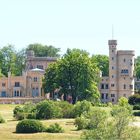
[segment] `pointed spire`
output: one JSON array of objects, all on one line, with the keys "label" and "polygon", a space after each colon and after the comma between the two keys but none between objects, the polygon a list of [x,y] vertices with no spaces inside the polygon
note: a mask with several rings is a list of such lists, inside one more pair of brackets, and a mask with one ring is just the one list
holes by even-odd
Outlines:
[{"label": "pointed spire", "polygon": [[114,28],[112,23],[112,41],[114,37]]}]

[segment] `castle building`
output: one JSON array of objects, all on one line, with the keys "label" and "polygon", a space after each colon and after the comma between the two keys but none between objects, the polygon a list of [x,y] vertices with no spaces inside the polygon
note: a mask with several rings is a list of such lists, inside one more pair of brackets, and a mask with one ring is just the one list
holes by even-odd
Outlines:
[{"label": "castle building", "polygon": [[[134,51],[130,50],[117,50],[117,40],[110,40],[108,41],[109,49],[109,76],[107,77],[101,77],[101,81],[99,86],[99,90],[101,94],[101,101],[105,103],[108,102],[117,103],[117,102],[120,97],[124,97],[128,98],[129,96],[134,94],[134,58],[135,54]],[[45,71],[46,68],[47,70],[48,65],[57,61],[57,58],[51,57],[35,57],[34,52],[32,51],[28,51],[27,54],[26,65],[25,72],[20,76],[13,76],[9,71],[8,76],[9,77],[1,77],[0,80],[0,103],[2,102],[7,102],[8,96],[10,100],[11,101],[7,103],[9,103],[13,102],[11,100],[15,98],[15,102],[24,98],[26,99],[29,98],[39,98],[44,97],[44,92],[42,86],[42,79],[44,75]],[[5,101],[4,100],[5,97]]]},{"label": "castle building", "polygon": [[57,59],[53,57],[35,57],[33,51],[28,51],[27,54],[27,58],[25,72],[20,76],[12,76],[12,75],[9,71],[8,76],[9,77],[1,77],[0,80],[0,97],[6,98],[8,97],[12,97],[16,98],[21,97],[28,98],[28,97],[32,98],[39,97],[44,97],[44,92],[42,88],[42,79],[44,75],[46,69],[50,63],[56,62]]},{"label": "castle building", "polygon": [[134,60],[135,52],[132,50],[117,50],[117,40],[110,40],[108,41],[109,49],[109,77],[101,77],[101,80],[99,88],[101,94],[101,98],[102,102],[106,103],[107,102],[117,103],[117,102],[120,97],[124,97],[128,98],[130,96],[134,94]]}]

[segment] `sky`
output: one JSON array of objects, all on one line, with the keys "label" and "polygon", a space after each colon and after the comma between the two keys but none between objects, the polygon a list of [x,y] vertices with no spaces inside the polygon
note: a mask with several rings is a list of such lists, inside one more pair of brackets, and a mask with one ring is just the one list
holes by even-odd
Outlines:
[{"label": "sky", "polygon": [[64,54],[68,48],[77,48],[85,50],[91,54],[103,54],[108,55],[108,40],[112,38],[112,24],[113,26],[113,39],[115,39],[119,42],[117,48],[120,50],[126,49],[131,50],[135,50],[136,56],[140,55],[140,0],[0,0],[0,47],[10,44],[14,45],[17,50],[27,47],[30,43],[40,43],[46,45],[52,45],[58,48],[61,48],[61,54]]}]

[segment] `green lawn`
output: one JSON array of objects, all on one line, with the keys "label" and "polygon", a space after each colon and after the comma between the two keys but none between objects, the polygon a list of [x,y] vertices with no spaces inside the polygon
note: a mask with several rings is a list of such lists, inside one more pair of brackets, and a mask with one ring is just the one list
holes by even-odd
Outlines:
[{"label": "green lawn", "polygon": [[45,120],[41,121],[43,124],[47,126],[56,122],[58,123],[64,128],[65,132],[63,133],[58,133],[54,134],[48,133],[43,133],[25,134],[16,134],[15,131],[16,125],[18,122],[19,121],[15,121],[13,117],[13,108],[17,105],[0,105],[0,114],[6,119],[6,123],[2,124],[0,124],[0,140],[79,140],[80,138],[81,131],[76,131],[76,129],[74,125],[73,124],[74,120],[72,119],[61,119],[49,120]]}]

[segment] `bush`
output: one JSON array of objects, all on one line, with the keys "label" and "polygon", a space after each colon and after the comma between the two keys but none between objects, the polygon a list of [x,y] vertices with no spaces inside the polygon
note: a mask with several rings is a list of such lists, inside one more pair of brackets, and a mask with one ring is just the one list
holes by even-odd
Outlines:
[{"label": "bush", "polygon": [[75,126],[76,126],[78,130],[85,129],[93,129],[97,128],[98,124],[104,122],[108,117],[108,115],[106,111],[102,109],[99,108],[99,107],[96,107],[92,108],[90,112],[85,112],[79,117],[75,119]]},{"label": "bush", "polygon": [[140,116],[140,111],[136,112],[138,111],[132,113],[134,114],[132,115],[136,116]]},{"label": "bush", "polygon": [[133,110],[140,110],[140,104],[137,104],[133,106]]},{"label": "bush", "polygon": [[23,120],[18,123],[16,127],[16,133],[35,133],[45,131],[45,128],[42,124],[42,123],[37,120],[32,120],[34,119],[30,120],[31,119],[27,120]]},{"label": "bush", "polygon": [[132,105],[139,104],[140,102],[140,95],[139,94],[135,94],[131,96],[130,95],[128,102],[131,106]]},{"label": "bush", "polygon": [[88,125],[88,121],[85,117],[81,115],[81,116],[76,118],[74,124],[77,128],[77,130],[79,130],[86,129]]},{"label": "bush", "polygon": [[80,103],[80,101],[75,104],[74,107],[73,111],[74,115],[74,117],[77,117],[82,116],[80,115],[84,112],[89,112],[92,107],[92,106],[91,102],[84,100],[82,101]]},{"label": "bush", "polygon": [[[135,140],[139,139],[139,135],[140,133],[138,128],[137,127],[133,127],[129,125],[131,120],[132,120],[132,114],[131,116],[130,111],[124,104],[122,105],[117,105],[113,106],[112,111],[111,110],[112,117],[109,117],[101,118],[101,122],[100,120],[101,114],[105,114],[102,112],[102,113],[99,111],[95,113],[92,114],[94,115],[91,119],[90,125],[91,123],[94,127],[91,129],[83,132],[81,138],[83,140],[118,140],[126,140],[128,139]],[[99,117],[96,117],[97,116]]]},{"label": "bush", "polygon": [[22,107],[18,106],[16,106],[13,111],[14,116],[17,120],[21,120],[24,119],[24,115],[23,112],[24,112]]},{"label": "bush", "polygon": [[73,108],[74,108],[73,104],[71,104],[66,101],[58,101],[60,102],[56,102],[56,105],[60,107],[62,111],[63,117],[64,118],[73,118]]},{"label": "bush", "polygon": [[1,115],[0,116],[0,123],[5,123],[5,121]]},{"label": "bush", "polygon": [[64,131],[61,126],[57,123],[54,124],[49,126],[46,130],[47,132],[52,133],[63,133]]},{"label": "bush", "polygon": [[17,120],[28,119],[36,119],[36,109],[34,104],[30,103],[26,103],[23,107],[17,106],[15,107],[13,111],[14,115],[14,116]]},{"label": "bush", "polygon": [[36,115],[37,119],[47,119],[56,118],[60,118],[64,115],[62,113],[62,109],[53,102],[55,101],[44,100],[46,101],[43,101],[37,104],[36,107]]}]

